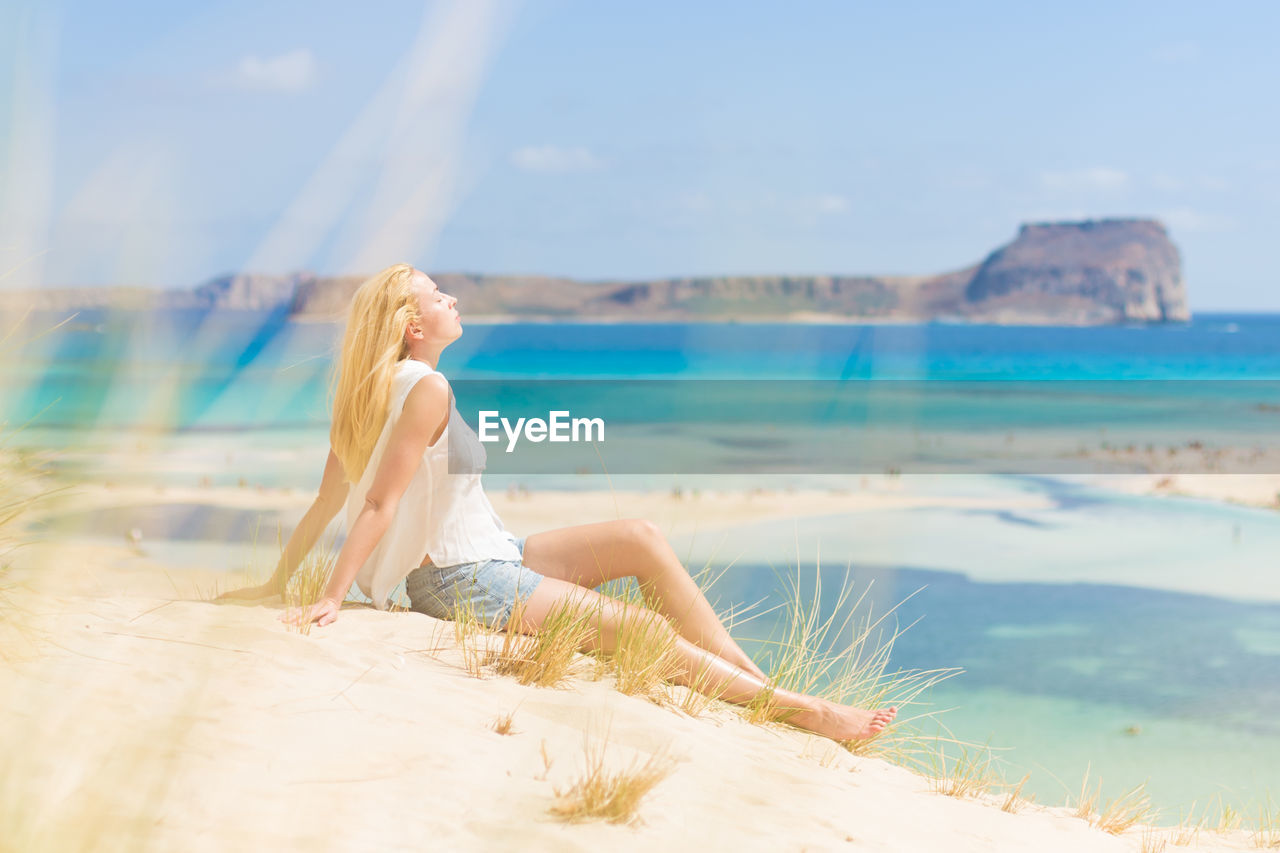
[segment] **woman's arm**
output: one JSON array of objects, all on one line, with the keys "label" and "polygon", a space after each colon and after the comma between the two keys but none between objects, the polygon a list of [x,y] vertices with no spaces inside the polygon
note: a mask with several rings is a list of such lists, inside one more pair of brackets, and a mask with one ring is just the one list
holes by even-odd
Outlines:
[{"label": "woman's arm", "polygon": [[294,530],[285,546],[270,583],[275,584],[278,592],[282,594],[289,579],[302,560],[311,550],[321,534],[344,505],[350,486],[345,480],[342,466],[332,448],[329,453],[320,488],[316,498]]},{"label": "woman's arm", "polygon": [[221,595],[220,599],[252,600],[283,594],[288,580],[324,530],[343,506],[349,489],[349,484],[345,481],[341,464],[332,448],[328,455],[318,494],[289,538],[271,578],[261,585],[228,592]]},{"label": "woman's arm", "polygon": [[449,388],[442,375],[434,373],[419,381],[409,393],[400,418],[393,430],[361,510],[349,531],[322,599],[303,613],[297,614],[296,620],[304,624],[314,621],[323,626],[334,621],[356,575],[385,533],[395,515],[400,499],[421,463],[426,447],[438,440],[448,422],[449,410]]}]

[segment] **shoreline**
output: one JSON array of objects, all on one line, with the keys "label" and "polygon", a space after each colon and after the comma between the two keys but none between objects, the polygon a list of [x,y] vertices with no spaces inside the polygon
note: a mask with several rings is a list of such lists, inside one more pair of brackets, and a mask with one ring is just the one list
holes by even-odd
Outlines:
[{"label": "shoreline", "polygon": [[1099,487],[1137,496],[1171,499],[1191,499],[1261,509],[1280,510],[1280,474],[1225,474],[1173,472],[1144,474],[1086,475],[1078,479]]},{"label": "shoreline", "polygon": [[[700,475],[696,483],[656,489],[648,484],[626,489],[628,475],[618,475],[611,479],[624,487],[611,490],[594,488],[576,489],[538,486],[538,474],[523,477],[532,487],[519,484],[516,475],[504,475],[511,483],[505,488],[486,484],[486,491],[494,505],[522,506],[533,496],[556,501],[551,512],[561,511],[560,501],[574,497],[587,505],[583,512],[598,515],[600,501],[618,499],[629,507],[641,508],[693,500],[720,513],[735,509],[767,510],[770,515],[795,507],[795,515],[812,514],[815,502],[825,501],[833,508],[822,513],[875,508],[903,508],[926,505],[959,505],[968,502],[976,507],[989,506],[993,500],[927,490],[929,483],[979,481],[1005,475],[959,473],[955,474],[903,474],[831,475],[830,486],[814,487],[825,475],[805,475],[805,485],[788,484],[785,475],[762,474],[755,478],[762,485],[750,486],[717,483],[716,477],[732,478],[739,475]],[[1280,474],[1201,473],[1175,470],[1151,473],[1069,473],[1041,475],[1041,479],[1080,484],[1128,495],[1167,498],[1190,498],[1265,509],[1280,509]],[[270,486],[246,482],[242,485],[166,485],[104,481],[67,483],[66,498],[77,509],[170,501],[207,504],[211,506],[275,509],[309,506],[314,490],[293,486]]]},{"label": "shoreline", "polygon": [[[1100,584],[1263,604],[1280,601],[1280,576],[1257,573],[1267,549],[1280,546],[1280,515],[1264,500],[1279,477],[1211,475],[1185,483],[1154,475],[1057,477],[1029,484],[998,479],[869,477],[861,487],[620,490],[488,489],[490,502],[508,530],[517,536],[590,523],[637,517],[653,521],[690,570],[746,564],[806,567],[855,565],[875,572],[902,568],[953,573],[975,582],[1012,583]],[[280,547],[314,497],[308,490],[217,486],[181,487],[85,485],[63,495],[47,508],[40,540],[124,545],[189,568],[222,565],[224,574],[270,572]],[[325,533],[325,542],[338,538],[344,525],[341,511]],[[1063,511],[1079,503],[1113,507],[1101,513]],[[1202,565],[1218,565],[1219,571],[1203,572]]]}]

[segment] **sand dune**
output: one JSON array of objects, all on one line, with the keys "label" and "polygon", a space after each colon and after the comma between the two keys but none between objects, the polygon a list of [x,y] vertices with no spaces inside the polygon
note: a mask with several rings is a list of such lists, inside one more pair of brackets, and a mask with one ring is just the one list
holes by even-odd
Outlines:
[{"label": "sand dune", "polygon": [[[25,549],[12,572],[0,663],[0,824],[6,828],[2,849],[208,850],[251,849],[615,850],[1137,851],[1143,843],[1142,827],[1112,837],[1062,808],[1028,806],[1015,815],[999,810],[999,797],[957,799],[932,792],[929,779],[877,758],[855,756],[828,741],[786,727],[750,725],[724,704],[695,719],[613,690],[608,682],[578,676],[562,689],[525,687],[505,677],[473,678],[462,669],[450,625],[419,614],[381,612],[349,605],[337,622],[303,637],[280,623],[281,605],[212,604],[195,598],[212,576],[166,571],[127,550],[48,544]],[[634,825],[564,824],[547,811],[583,768],[584,744],[604,739],[608,763],[620,766],[657,753],[672,757],[675,770],[643,801]],[[1239,831],[1233,837],[1202,835],[1197,850],[1244,850],[1248,841]],[[514,711],[514,733],[503,737],[489,727],[497,717]]]}]

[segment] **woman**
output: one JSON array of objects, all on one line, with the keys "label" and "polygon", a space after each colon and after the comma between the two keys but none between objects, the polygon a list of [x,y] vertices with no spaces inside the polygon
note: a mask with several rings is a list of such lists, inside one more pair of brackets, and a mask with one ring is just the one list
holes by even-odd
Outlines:
[{"label": "woman", "polygon": [[[422,272],[401,263],[365,281],[354,295],[340,356],[329,454],[318,495],[290,538],[272,579],[262,586],[227,594],[234,599],[280,594],[290,575],[340,508],[347,506],[348,533],[322,599],[296,618],[323,626],[335,621],[353,580],[383,610],[390,594],[404,579],[412,609],[448,619],[455,604],[470,607],[497,630],[516,617],[518,631],[533,634],[560,604],[595,615],[589,648],[611,652],[625,618],[650,620],[660,630],[674,632],[681,682],[737,704],[746,704],[766,689],[766,676],[735,643],[656,526],[646,521],[624,519],[536,533],[523,542],[507,533],[479,485],[484,451],[453,405],[449,384],[435,368],[444,349],[463,334],[456,302]],[[791,724],[840,741],[874,737],[895,717],[896,707],[874,711],[842,706],[820,698],[778,689],[772,699]],[[594,587],[614,578],[635,576],[648,608],[638,608],[595,592]],[[452,433],[455,474],[448,467]]]}]

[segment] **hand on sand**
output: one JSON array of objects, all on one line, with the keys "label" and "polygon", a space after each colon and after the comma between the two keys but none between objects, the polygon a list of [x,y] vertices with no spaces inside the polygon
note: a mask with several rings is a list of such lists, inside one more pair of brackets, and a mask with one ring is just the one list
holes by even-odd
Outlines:
[{"label": "hand on sand", "polygon": [[252,601],[279,596],[280,592],[279,584],[269,581],[261,585],[232,590],[219,595],[213,600],[218,601],[228,601],[233,600]]},{"label": "hand on sand", "polygon": [[308,607],[288,610],[279,618],[283,621],[301,626],[316,622],[320,627],[330,624],[336,620],[341,607],[341,603],[327,597]]}]

